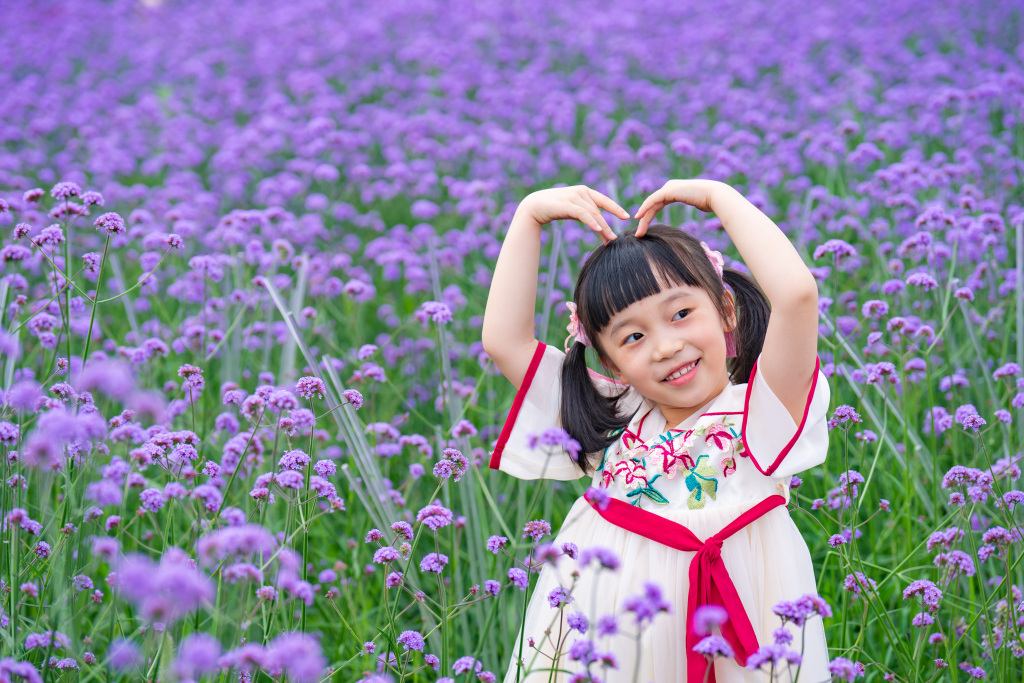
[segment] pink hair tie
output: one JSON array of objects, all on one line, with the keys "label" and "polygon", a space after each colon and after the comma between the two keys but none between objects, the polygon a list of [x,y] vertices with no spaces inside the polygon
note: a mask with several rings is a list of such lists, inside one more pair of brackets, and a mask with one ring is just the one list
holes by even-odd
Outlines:
[{"label": "pink hair tie", "polygon": [[725,264],[724,259],[720,252],[710,249],[708,245],[702,241],[700,243],[706,255],[712,263],[720,279],[723,279],[724,266]]},{"label": "pink hair tie", "polygon": [[573,339],[580,342],[586,347],[592,346],[585,333],[576,313],[576,306],[574,302],[565,302],[570,311],[570,322],[567,328],[569,335],[565,341],[564,348],[567,353],[569,349],[569,346],[573,343]]},{"label": "pink hair tie", "polygon": [[[702,248],[714,267],[720,279],[724,282],[723,274],[724,272],[724,259],[720,252],[710,249],[705,242],[701,241]],[[725,333],[725,338],[727,357],[732,358],[737,356],[733,330]]]}]

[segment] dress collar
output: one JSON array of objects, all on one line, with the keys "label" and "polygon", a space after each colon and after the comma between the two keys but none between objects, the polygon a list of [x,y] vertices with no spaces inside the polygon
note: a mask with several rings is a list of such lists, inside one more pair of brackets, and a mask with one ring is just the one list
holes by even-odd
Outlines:
[{"label": "dress collar", "polygon": [[[716,397],[702,406],[690,416],[674,427],[667,426],[667,421],[660,409],[653,401],[643,398],[628,427],[635,434],[642,440],[646,442],[670,429],[679,430],[687,430],[692,428],[705,414],[718,412],[720,407],[725,404],[727,397],[735,385],[730,384]],[[641,425],[642,421],[642,432],[636,431]]]}]

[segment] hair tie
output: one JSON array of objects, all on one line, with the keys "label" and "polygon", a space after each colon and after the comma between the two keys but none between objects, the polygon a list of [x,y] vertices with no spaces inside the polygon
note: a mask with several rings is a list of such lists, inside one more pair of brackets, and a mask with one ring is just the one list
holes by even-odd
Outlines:
[{"label": "hair tie", "polygon": [[[700,243],[706,255],[714,267],[720,279],[724,282],[724,259],[720,252],[715,250],[711,250],[705,242],[701,241]],[[733,358],[737,356],[734,334],[733,331],[727,331],[725,335],[727,358]]]},{"label": "hair tie", "polygon": [[570,345],[573,343],[574,338],[586,347],[591,346],[590,342],[585,333],[576,313],[576,304],[570,301],[565,303],[570,312],[570,321],[567,327],[569,335],[565,341],[564,348],[567,353]]},{"label": "hair tie", "polygon": [[710,249],[708,245],[702,241],[700,243],[706,255],[713,265],[720,279],[723,279],[724,267],[724,259],[720,252]]}]

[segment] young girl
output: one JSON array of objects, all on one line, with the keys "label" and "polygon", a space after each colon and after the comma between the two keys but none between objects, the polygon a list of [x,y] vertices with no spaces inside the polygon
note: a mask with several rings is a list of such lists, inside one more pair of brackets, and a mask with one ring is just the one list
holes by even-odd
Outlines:
[{"label": "young girl", "polygon": [[[817,283],[779,227],[731,187],[717,181],[672,180],[645,200],[636,214],[640,226],[616,239],[600,210],[630,218],[612,199],[582,185],[534,192],[519,204],[498,258],[483,321],[482,344],[503,374],[518,388],[511,410],[493,452],[490,466],[522,479],[593,479],[592,489],[573,505],[554,544],[611,550],[622,562],[616,571],[584,566],[574,583],[575,560],[565,557],[542,570],[526,613],[522,659],[518,639],[505,681],[548,681],[558,635],[564,637],[562,653],[577,639],[592,638],[598,650],[613,652],[618,665],[609,680],[669,683],[764,681],[766,674],[742,668],[759,645],[770,644],[781,620],[770,610],[775,604],[817,592],[810,554],[787,509],[791,475],[824,462],[828,439],[826,415],[831,395],[817,358]],[[601,235],[602,243],[581,268],[575,290],[566,353],[534,339],[533,326],[542,225],[558,219],[577,219]],[[721,255],[680,230],[650,223],[661,208],[677,201],[717,215],[757,282],[724,266]],[[643,631],[638,649],[633,621],[620,619],[617,634],[572,631],[564,616],[578,610],[594,620],[605,614],[622,614],[626,600],[644,592],[645,582],[657,583],[671,608]],[[691,651],[699,638],[692,624],[693,613],[703,604],[721,604],[729,615],[720,632],[736,653],[733,659],[719,658],[707,673],[704,656]],[[788,647],[804,654],[799,679],[815,683],[830,679],[822,619],[814,617],[802,629],[787,625],[794,639]],[[558,425],[582,446],[575,460],[564,448],[540,447],[532,436]],[[573,604],[559,612],[548,606],[548,594],[558,586],[572,587]],[[614,379],[589,371],[585,362],[588,347]],[[553,667],[562,672],[583,670],[583,664],[563,655]]]}]

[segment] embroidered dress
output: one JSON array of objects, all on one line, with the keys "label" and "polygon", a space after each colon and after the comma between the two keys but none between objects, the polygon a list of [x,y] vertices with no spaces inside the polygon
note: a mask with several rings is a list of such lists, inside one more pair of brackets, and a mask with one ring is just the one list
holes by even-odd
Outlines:
[{"label": "embroidered dress", "polygon": [[[744,645],[771,643],[781,620],[770,610],[775,603],[818,592],[808,547],[787,510],[790,476],[825,462],[828,440],[827,413],[830,397],[828,383],[819,368],[798,425],[754,366],[750,384],[731,385],[679,425],[669,425],[657,406],[630,389],[620,402],[620,412],[633,418],[599,460],[591,486],[604,488],[613,500],[609,510],[599,511],[582,497],[572,506],[556,538],[556,548],[569,541],[581,550],[597,547],[611,549],[622,561],[618,570],[598,570],[596,562],[581,570],[572,592],[573,601],[560,613],[548,605],[547,596],[557,586],[569,588],[578,562],[567,557],[542,569],[526,612],[525,636],[534,640],[536,648],[523,645],[523,660],[534,672],[519,679],[528,683],[547,681],[556,637],[568,635],[563,652],[578,638],[593,639],[598,652],[613,651],[619,668],[609,671],[609,680],[631,680],[637,667],[640,682],[687,682],[688,676],[687,643],[688,610],[698,592],[720,599],[731,590],[735,598],[723,636],[733,626],[742,631],[744,615],[752,631],[741,639]],[[562,449],[529,448],[528,437],[558,424],[562,350],[539,343],[493,452],[489,466],[522,479],[572,480],[584,476]],[[822,619],[813,616],[803,630],[789,624],[793,649],[804,652],[799,681],[816,683],[830,678]],[[646,581],[657,582],[673,611],[657,615],[644,629],[638,653],[633,615],[624,615],[625,600],[642,593]],[[769,680],[767,674],[745,670],[736,660],[717,659],[713,679],[720,683],[751,683]],[[610,613],[619,615],[619,634],[601,637],[595,633],[596,619]],[[568,627],[564,617],[580,610],[590,619],[590,630],[583,636]],[[625,386],[592,372],[592,382],[603,395],[619,395]],[[504,682],[516,681],[519,639]],[[585,667],[563,655],[557,666],[572,673]],[[553,680],[567,682],[570,673],[557,673]],[[701,585],[691,592],[691,576]]]}]

